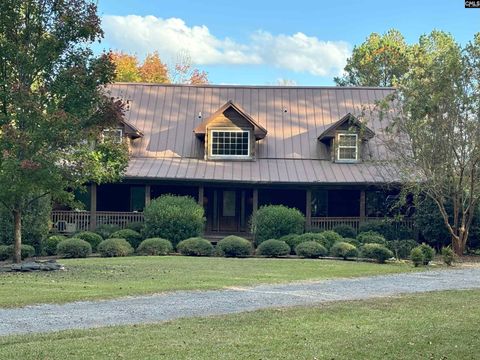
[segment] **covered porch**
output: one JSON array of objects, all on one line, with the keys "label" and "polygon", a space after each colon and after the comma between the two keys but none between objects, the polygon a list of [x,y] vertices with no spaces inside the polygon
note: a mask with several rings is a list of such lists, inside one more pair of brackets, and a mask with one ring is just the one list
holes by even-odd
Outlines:
[{"label": "covered porch", "polygon": [[[143,209],[151,200],[164,194],[185,195],[191,196],[204,208],[207,221],[205,231],[207,236],[238,234],[249,236],[249,219],[254,211],[264,205],[283,205],[299,209],[306,216],[306,230],[330,230],[343,223],[357,229],[362,223],[382,219],[389,216],[389,206],[395,198],[397,191],[365,186],[338,186],[334,187],[320,186],[299,186],[295,187],[239,184],[186,184],[152,183],[148,184],[126,183],[125,184],[91,185],[88,194],[82,195],[86,210],[56,210],[52,212],[52,224],[61,232],[72,232],[86,230],[95,230],[100,224],[114,224],[124,228],[129,222],[143,222]],[[405,218],[402,225],[413,228],[413,219]]]}]

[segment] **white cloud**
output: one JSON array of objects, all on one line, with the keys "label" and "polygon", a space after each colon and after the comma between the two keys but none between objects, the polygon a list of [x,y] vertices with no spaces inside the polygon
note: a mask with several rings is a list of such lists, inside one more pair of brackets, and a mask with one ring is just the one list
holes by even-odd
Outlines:
[{"label": "white cloud", "polygon": [[168,61],[176,58],[179,54],[187,52],[195,65],[233,64],[234,65],[247,64],[251,65],[266,64],[280,68],[297,72],[306,72],[319,76],[337,75],[341,72],[350,53],[350,45],[345,42],[322,41],[315,37],[308,36],[300,32],[292,35],[276,35],[263,31],[259,31],[253,34],[247,43],[239,43],[229,38],[220,39],[213,35],[205,25],[189,27],[182,19],[174,18],[163,19],[152,16],[139,16],[135,15],[121,16],[112,16],[108,15],[103,18],[103,27],[105,31],[105,38],[114,49],[136,53],[141,56],[156,50],[164,60]]}]

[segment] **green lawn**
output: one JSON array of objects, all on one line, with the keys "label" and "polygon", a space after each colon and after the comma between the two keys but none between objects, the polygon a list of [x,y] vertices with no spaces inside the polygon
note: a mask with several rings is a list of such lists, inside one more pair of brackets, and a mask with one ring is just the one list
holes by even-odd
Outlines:
[{"label": "green lawn", "polygon": [[480,319],[480,290],[428,293],[397,298],[375,299],[367,301],[345,302],[314,307],[260,311],[235,315],[177,320],[163,324],[114,327],[82,331],[68,331],[51,334],[8,337],[0,338],[0,358],[5,359],[163,359],[336,359],[477,359],[480,352],[480,342],[478,338]]},{"label": "green lawn", "polygon": [[282,259],[264,259],[256,258],[242,259],[208,258],[170,256],[166,257],[91,258],[85,259],[59,260],[67,267],[68,271],[51,273],[0,273],[0,307],[9,307],[40,303],[58,303],[79,300],[109,298],[131,295],[148,294],[165,291],[200,289],[215,289],[238,285],[252,285],[262,283],[275,283],[302,280],[314,280],[330,278],[360,276],[417,271],[413,266],[404,264],[389,264],[381,265],[372,263],[320,260]]}]

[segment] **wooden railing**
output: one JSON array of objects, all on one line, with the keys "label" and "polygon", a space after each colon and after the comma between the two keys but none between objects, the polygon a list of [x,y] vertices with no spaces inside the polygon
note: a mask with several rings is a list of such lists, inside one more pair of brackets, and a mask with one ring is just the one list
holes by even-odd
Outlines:
[{"label": "wooden railing", "polygon": [[[353,217],[311,217],[311,229],[331,230],[335,227],[339,225],[347,225],[352,227],[356,230],[358,230],[360,225],[367,222],[374,222],[385,221],[390,222],[391,220],[387,218],[383,218],[369,217],[365,218]],[[404,219],[399,221],[393,221],[391,222],[397,226],[403,226],[409,229],[414,230],[415,227],[413,219]]]},{"label": "wooden railing", "polygon": [[[52,211],[51,216],[52,226],[60,232],[72,233],[71,232],[91,230],[90,228],[91,220],[91,213],[88,211]],[[144,220],[143,212],[120,212],[98,211],[95,213],[96,225],[97,226],[104,224],[111,224],[118,225],[121,229],[125,228],[127,224],[134,222],[143,222]]]}]

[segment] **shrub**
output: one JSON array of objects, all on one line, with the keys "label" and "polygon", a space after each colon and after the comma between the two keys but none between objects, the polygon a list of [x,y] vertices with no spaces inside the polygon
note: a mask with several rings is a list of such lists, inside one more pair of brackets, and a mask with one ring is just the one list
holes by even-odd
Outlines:
[{"label": "shrub", "polygon": [[145,227],[143,222],[130,222],[132,223],[128,223],[125,227],[127,229],[133,230],[141,234],[144,230],[144,226]]},{"label": "shrub", "polygon": [[58,243],[57,248],[57,254],[64,258],[84,258],[88,256],[92,252],[92,248],[90,244],[86,241],[78,238],[69,238]]},{"label": "shrub", "polygon": [[422,251],[419,247],[415,247],[415,248],[411,250],[410,257],[410,258],[416,268],[424,263],[424,256]]},{"label": "shrub", "polygon": [[435,250],[431,247],[428,245],[424,243],[422,243],[422,244],[418,246],[421,250],[423,254],[424,258],[424,265],[428,265],[428,264],[433,258],[435,254]]},{"label": "shrub", "polygon": [[327,249],[321,244],[317,242],[313,241],[306,241],[297,245],[295,249],[296,254],[301,257],[308,258],[317,258],[321,256],[326,256],[327,254]]},{"label": "shrub", "polygon": [[[13,259],[14,255],[14,245],[0,245],[0,261],[3,261],[9,259]],[[36,252],[34,247],[30,245],[26,245],[22,244],[21,247],[21,258],[22,260],[26,258],[34,256]]]},{"label": "shrub", "polygon": [[295,249],[297,245],[301,243],[303,241],[305,241],[300,238],[301,235],[295,234],[289,234],[281,237],[277,240],[283,241],[287,243],[291,249],[291,254],[294,254]]},{"label": "shrub", "polygon": [[368,231],[366,232],[362,232],[358,234],[357,239],[361,244],[375,243],[377,244],[386,245],[387,242],[384,236],[377,232],[373,231]]},{"label": "shrub", "polygon": [[442,253],[443,260],[446,265],[451,266],[455,259],[455,254],[451,247],[443,247],[441,250],[441,255]]},{"label": "shrub", "polygon": [[255,236],[255,240],[257,245],[269,239],[278,239],[285,235],[292,234],[299,234],[303,233],[305,224],[305,217],[299,210],[281,205],[268,205],[260,207],[252,216],[251,221],[252,232]]},{"label": "shrub", "polygon": [[114,238],[125,239],[133,248],[137,248],[142,240],[142,235],[139,233],[133,230],[129,229],[123,229],[117,231],[110,235],[110,238]]},{"label": "shrub", "polygon": [[149,203],[144,210],[145,226],[144,232],[147,237],[160,237],[170,240],[174,246],[180,241],[188,238],[200,236],[203,232],[205,222],[204,209],[192,197],[184,196],[163,195]]},{"label": "shrub", "polygon": [[45,254],[49,256],[58,254],[57,253],[57,247],[60,242],[68,238],[62,235],[54,235],[49,237],[43,242],[43,250]]},{"label": "shrub", "polygon": [[309,241],[313,241],[318,243],[326,247],[327,241],[323,235],[321,234],[323,233],[317,233],[309,232],[301,235],[299,235],[297,240],[298,244]]},{"label": "shrub", "polygon": [[410,239],[408,240],[398,240],[388,241],[387,244],[387,248],[389,248],[394,254],[397,259],[406,259],[410,256],[411,250],[417,246],[418,246],[418,243],[414,240]]},{"label": "shrub", "polygon": [[77,238],[79,238],[86,241],[91,245],[92,249],[92,251],[96,251],[97,248],[99,243],[103,241],[103,239],[99,234],[92,232],[88,231],[84,231],[79,233],[74,236]]},{"label": "shrub", "polygon": [[352,226],[346,225],[338,225],[333,228],[333,231],[340,235],[343,238],[354,238],[357,236],[357,232]]},{"label": "shrub", "polygon": [[131,255],[134,251],[130,243],[126,240],[122,238],[111,238],[101,242],[97,247],[98,251],[102,257],[121,257]]},{"label": "shrub", "polygon": [[353,245],[347,242],[337,242],[331,247],[330,252],[331,256],[337,257],[341,257],[344,259],[346,259],[350,257],[357,257],[358,255],[358,249]]},{"label": "shrub", "polygon": [[141,255],[166,255],[173,252],[173,247],[170,241],[165,239],[157,238],[150,238],[142,241],[137,249],[137,253]]},{"label": "shrub", "polygon": [[253,251],[253,247],[251,242],[241,237],[231,235],[226,237],[219,242],[216,247],[218,251],[219,255],[227,257],[243,257],[251,255]]},{"label": "shrub", "polygon": [[341,240],[344,242],[346,242],[353,245],[358,249],[362,244],[357,239],[353,238],[345,238]]},{"label": "shrub", "polygon": [[199,237],[193,237],[179,242],[177,246],[177,250],[180,254],[188,256],[211,256],[213,252],[213,247],[210,241]]},{"label": "shrub", "polygon": [[378,263],[385,263],[386,260],[392,258],[393,254],[391,250],[380,244],[376,243],[368,243],[362,246],[361,252],[363,257],[377,260]]},{"label": "shrub", "polygon": [[321,233],[325,239],[325,243],[323,244],[329,251],[335,242],[338,242],[343,240],[341,236],[335,232],[333,231],[325,231]]},{"label": "shrub", "polygon": [[385,221],[372,221],[361,224],[358,231],[359,233],[363,232],[374,231],[382,235],[388,240],[395,240],[399,239],[401,240],[405,239],[409,239],[413,237],[413,231],[397,223],[392,223]]},{"label": "shrub", "polygon": [[121,229],[120,228],[118,225],[110,224],[103,224],[96,227],[95,232],[96,233],[102,237],[104,239],[106,239],[110,237],[111,235],[112,234],[117,231]]},{"label": "shrub", "polygon": [[262,242],[258,247],[256,251],[257,255],[269,257],[275,257],[286,256],[290,254],[290,249],[289,245],[285,242],[279,240],[271,239]]}]

